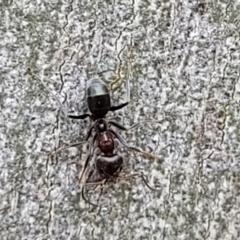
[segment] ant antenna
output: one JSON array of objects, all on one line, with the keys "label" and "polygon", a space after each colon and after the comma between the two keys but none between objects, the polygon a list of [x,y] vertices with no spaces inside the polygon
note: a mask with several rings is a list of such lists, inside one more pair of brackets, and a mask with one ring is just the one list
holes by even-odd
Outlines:
[{"label": "ant antenna", "polygon": [[36,75],[36,74],[32,72],[31,68],[28,68],[27,71],[27,73],[39,81],[50,94],[56,101],[59,105],[61,109],[65,116],[68,116],[68,114],[61,102],[57,96],[57,95],[52,93],[52,92],[40,77]]}]

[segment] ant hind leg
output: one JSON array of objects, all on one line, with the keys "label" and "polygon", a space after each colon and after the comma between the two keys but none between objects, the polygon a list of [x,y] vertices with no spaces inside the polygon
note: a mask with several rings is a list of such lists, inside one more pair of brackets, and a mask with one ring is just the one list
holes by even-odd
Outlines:
[{"label": "ant hind leg", "polygon": [[128,179],[132,179],[131,178],[140,176],[146,186],[152,191],[159,191],[159,190],[154,188],[150,186],[145,178],[142,173],[134,173],[129,175],[121,177],[120,178],[128,180]]},{"label": "ant hind leg", "polygon": [[94,203],[93,203],[89,200],[87,199],[84,193],[85,186],[83,186],[82,189],[81,194],[82,192],[82,197],[84,201],[95,207],[98,207],[98,205]]}]

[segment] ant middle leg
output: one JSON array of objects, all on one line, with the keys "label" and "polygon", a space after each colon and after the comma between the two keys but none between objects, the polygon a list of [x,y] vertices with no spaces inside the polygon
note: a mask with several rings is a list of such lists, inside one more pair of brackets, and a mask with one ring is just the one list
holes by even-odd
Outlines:
[{"label": "ant middle leg", "polygon": [[85,143],[85,141],[80,142],[76,143],[63,147],[56,149],[58,150],[53,151],[47,155],[50,157],[53,157],[51,156],[55,155],[61,151],[65,150],[69,148],[79,146]]},{"label": "ant middle leg", "polygon": [[79,177],[78,178],[78,182],[81,183],[82,183],[82,181],[85,175],[87,168],[88,165],[91,159],[91,158],[95,156],[95,153],[96,149],[94,145],[95,145],[96,137],[97,139],[97,135],[96,133],[93,137],[92,141],[90,142],[89,149],[90,147],[89,151],[90,153],[87,158],[83,166],[83,168],[81,172]]},{"label": "ant middle leg", "polygon": [[142,150],[143,149],[137,148],[139,147],[129,146],[128,144],[119,134],[111,129],[109,130],[116,138],[123,146],[128,148],[129,149],[140,153],[144,156],[150,159],[155,159],[156,157],[157,156],[153,154]]},{"label": "ant middle leg", "polygon": [[[58,148],[57,150],[51,152],[48,156],[50,157],[54,155],[55,155],[61,151],[65,150],[69,148],[79,146],[85,143],[86,142],[87,142],[91,135],[92,131],[94,127],[94,125],[91,125],[88,131],[85,141],[77,142],[79,143],[74,143],[70,145],[63,147]],[[95,138],[94,141],[96,140],[96,136],[93,137]]]},{"label": "ant middle leg", "polygon": [[84,119],[88,117],[92,117],[91,116],[90,114],[84,114],[80,115],[68,115],[66,116],[72,119]]}]

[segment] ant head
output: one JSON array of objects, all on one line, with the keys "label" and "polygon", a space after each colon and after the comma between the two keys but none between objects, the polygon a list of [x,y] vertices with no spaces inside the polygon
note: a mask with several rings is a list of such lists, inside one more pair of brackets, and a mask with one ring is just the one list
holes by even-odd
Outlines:
[{"label": "ant head", "polygon": [[98,79],[95,79],[91,81],[91,83],[87,89],[86,94],[86,96],[88,107],[91,113],[97,118],[101,118],[105,116],[109,110],[111,105],[110,94],[106,84],[102,81]]}]

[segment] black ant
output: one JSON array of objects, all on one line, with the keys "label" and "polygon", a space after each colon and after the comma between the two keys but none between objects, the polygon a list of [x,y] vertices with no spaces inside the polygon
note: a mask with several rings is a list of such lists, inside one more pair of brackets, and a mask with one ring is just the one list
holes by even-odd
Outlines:
[{"label": "black ant", "polygon": [[[95,163],[96,168],[100,176],[100,181],[95,182],[95,184],[103,182],[116,179],[121,171],[123,163],[123,157],[116,152],[116,140],[126,147],[130,149],[138,152],[150,158],[154,158],[155,156],[136,147],[130,146],[124,140],[117,132],[110,128],[111,124],[112,125],[121,130],[129,130],[120,124],[114,121],[108,121],[106,118],[106,114],[110,111],[115,111],[120,109],[128,105],[128,101],[124,103],[117,106],[111,106],[110,94],[106,84],[102,80],[94,79],[90,84],[86,92],[86,98],[89,110],[92,114],[85,114],[76,116],[68,115],[69,118],[76,119],[84,119],[88,117],[94,122],[90,127],[87,134],[86,141],[89,139],[94,128],[95,132],[92,141],[90,144],[90,153],[85,163],[80,177],[78,182],[81,182],[91,158],[94,157]],[[140,174],[132,174],[132,176],[140,175],[147,186],[152,190],[153,190],[147,183],[143,176]],[[95,149],[99,149],[101,153],[97,156],[94,156]],[[138,123],[133,126],[130,129],[139,125],[141,123]],[[88,185],[87,181],[84,185]],[[93,182],[90,184],[94,184]]]},{"label": "black ant", "polygon": [[[109,111],[116,111],[123,108],[129,104],[129,101],[126,102],[117,106],[111,106],[110,92],[106,84],[102,81],[98,79],[91,80],[91,82],[86,91],[86,100],[90,113],[80,115],[76,116],[72,115],[66,115],[70,118],[75,119],[82,119],[89,118],[92,122],[86,137],[86,141],[88,141],[91,135],[93,130],[95,130],[89,149],[90,154],[88,156],[84,164],[83,169],[78,180],[81,184],[84,177],[88,166],[91,159],[94,159],[96,169],[101,179],[90,183],[87,178],[83,184],[82,191],[82,195],[85,201],[86,201],[92,205],[97,206],[84,198],[84,187],[90,185],[96,185],[104,183],[107,181],[116,180],[119,176],[120,171],[121,173],[123,162],[123,157],[116,152],[116,147],[119,142],[124,146],[131,150],[137,151],[138,152],[149,158],[155,158],[155,155],[144,151],[137,147],[129,146],[123,138],[115,131],[111,129],[111,125],[121,130],[127,131],[141,124],[138,123],[127,129],[122,125],[114,121],[108,120],[107,121],[106,116]],[[144,182],[150,190],[156,190],[149,186],[143,175],[139,173],[135,173],[123,178],[128,178],[140,175]],[[82,143],[76,143],[67,147],[61,148],[51,154],[55,154],[60,151],[69,147],[80,145]],[[95,153],[98,148],[100,151],[100,155]],[[30,74],[41,80],[35,75],[29,70]],[[129,93],[129,87],[127,84],[127,90]]]}]

